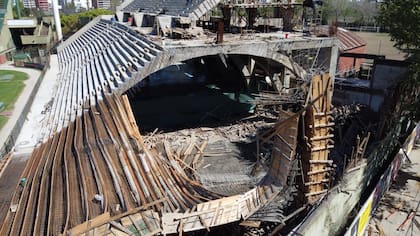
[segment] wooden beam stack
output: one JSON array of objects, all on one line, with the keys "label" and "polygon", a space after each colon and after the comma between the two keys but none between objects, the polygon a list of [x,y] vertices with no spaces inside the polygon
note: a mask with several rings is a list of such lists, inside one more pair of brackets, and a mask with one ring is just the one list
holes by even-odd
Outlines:
[{"label": "wooden beam stack", "polygon": [[304,117],[304,137],[305,145],[302,149],[302,163],[304,182],[302,187],[305,194],[306,201],[310,203],[316,201],[321,196],[328,191],[330,185],[332,166],[333,161],[328,159],[330,151],[333,147],[332,134],[334,123],[332,122],[331,109],[332,82],[328,74],[323,75],[318,75],[313,77],[308,96],[308,104],[311,104],[306,111]]}]

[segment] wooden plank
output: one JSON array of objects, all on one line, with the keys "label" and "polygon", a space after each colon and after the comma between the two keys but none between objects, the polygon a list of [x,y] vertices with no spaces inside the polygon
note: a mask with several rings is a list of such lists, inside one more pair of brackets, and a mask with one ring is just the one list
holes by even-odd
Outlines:
[{"label": "wooden plank", "polygon": [[127,228],[123,226],[119,223],[114,221],[110,221],[110,224],[114,227],[118,229],[120,231],[124,232],[125,234],[130,235],[133,233],[127,229]]},{"label": "wooden plank", "polygon": [[323,180],[316,182],[306,182],[305,185],[307,186],[317,184],[327,183],[331,180],[327,179],[323,179]]},{"label": "wooden plank", "polygon": [[318,164],[332,164],[333,162],[333,160],[309,160],[309,163]]},{"label": "wooden plank", "polygon": [[124,233],[126,232],[120,231],[121,230],[115,228],[111,228],[110,230],[113,235],[118,236],[127,236],[131,234]]},{"label": "wooden plank", "polygon": [[203,218],[202,215],[197,216],[199,217],[201,224],[205,227],[208,232],[210,232],[210,229],[208,225]]},{"label": "wooden plank", "polygon": [[333,168],[327,168],[323,169],[314,171],[307,172],[307,175],[319,174],[320,173],[330,172],[332,169]]},{"label": "wooden plank", "polygon": [[309,197],[307,196],[319,195],[327,192],[329,190],[326,189],[324,190],[319,191],[315,192],[307,193],[304,195],[306,196]]},{"label": "wooden plank", "polygon": [[121,218],[138,212],[160,203],[167,201],[167,198],[163,198],[149,203],[144,205],[140,207],[134,208],[130,210],[120,214],[110,217],[110,216],[109,212],[107,212],[92,219],[74,227],[68,231],[69,235],[79,235],[87,231],[100,226],[109,222],[113,220],[116,220]]},{"label": "wooden plank", "polygon": [[99,227],[107,222],[111,219],[109,212],[107,212],[105,213],[100,215],[91,220],[85,222],[72,228],[73,229],[69,230],[69,235],[79,235],[93,228]]},{"label": "wooden plank", "polygon": [[321,151],[327,149],[333,149],[334,147],[334,145],[328,145],[324,146],[320,146],[312,148],[311,151],[317,153],[315,152],[320,153],[321,153],[320,158],[324,157],[325,158],[322,159],[326,159],[325,156],[326,157],[329,155],[325,155],[328,153],[324,152],[318,152],[316,151]]},{"label": "wooden plank", "polygon": [[208,141],[204,141],[198,149],[198,151],[196,155],[194,157],[192,163],[192,168],[195,169],[196,169],[196,164],[199,158],[204,154],[204,150],[206,147],[208,143],[206,142]]},{"label": "wooden plank", "polygon": [[257,221],[245,220],[246,221],[242,221],[239,225],[249,227],[259,228],[261,224],[261,221]]}]

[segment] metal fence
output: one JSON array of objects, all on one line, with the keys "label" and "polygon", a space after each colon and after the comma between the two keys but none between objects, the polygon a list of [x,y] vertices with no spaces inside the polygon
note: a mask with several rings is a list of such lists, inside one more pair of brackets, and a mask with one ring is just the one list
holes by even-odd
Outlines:
[{"label": "metal fence", "polygon": [[351,31],[369,32],[377,32],[377,33],[381,32],[381,27],[377,26],[356,26],[358,27],[350,26],[346,26],[342,27],[344,28]]}]

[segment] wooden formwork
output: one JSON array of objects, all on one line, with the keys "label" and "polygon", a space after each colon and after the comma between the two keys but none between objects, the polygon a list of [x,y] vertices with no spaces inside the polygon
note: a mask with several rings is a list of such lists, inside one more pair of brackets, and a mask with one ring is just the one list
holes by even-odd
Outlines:
[{"label": "wooden formwork", "polygon": [[306,111],[304,118],[304,136],[305,145],[302,151],[302,166],[304,179],[303,190],[305,197],[308,202],[316,201],[321,196],[328,191],[330,183],[332,167],[332,160],[329,160],[329,155],[330,151],[333,147],[332,134],[334,123],[332,122],[331,109],[332,82],[328,74],[318,75],[313,77],[308,96],[308,104],[311,104]]},{"label": "wooden formwork", "polygon": [[271,163],[269,171],[269,175],[283,186],[287,185],[287,179],[289,175],[293,161],[295,158],[297,142],[298,125],[299,117],[292,112],[280,111],[280,119],[279,123],[284,123],[283,129],[279,130],[274,130],[275,134],[273,138],[273,147]]}]

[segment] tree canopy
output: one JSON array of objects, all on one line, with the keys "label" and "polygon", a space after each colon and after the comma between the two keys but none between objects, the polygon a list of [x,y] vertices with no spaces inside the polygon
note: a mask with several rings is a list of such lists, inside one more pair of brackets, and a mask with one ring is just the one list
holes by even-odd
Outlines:
[{"label": "tree canopy", "polygon": [[395,41],[395,47],[408,53],[408,58],[406,59],[410,62],[409,73],[409,77],[404,82],[402,86],[403,97],[402,99],[404,108],[403,115],[409,116],[416,121],[420,120],[420,68],[420,0],[385,0],[381,7],[378,19],[381,24],[389,29],[390,35],[392,40]]},{"label": "tree canopy", "polygon": [[395,42],[395,46],[402,50],[409,51],[418,51],[420,47],[420,0],[385,0],[382,4],[380,14],[378,18],[379,22],[385,26],[389,28],[389,30],[391,37]]},{"label": "tree canopy", "polygon": [[75,32],[84,26],[87,20],[85,19],[90,20],[100,15],[111,15],[115,14],[111,11],[103,9],[93,9],[93,10],[77,13],[66,15],[60,15],[61,23],[62,27],[63,35],[68,36],[73,33]]},{"label": "tree canopy", "polygon": [[322,9],[323,23],[326,24],[332,21],[337,21],[347,23],[355,23],[361,25],[371,25],[375,23],[375,18],[377,14],[377,3],[366,0],[360,1],[338,0],[324,0],[322,5]]},{"label": "tree canopy", "polygon": [[16,5],[18,4],[19,9],[21,14],[21,17],[24,17],[29,16],[29,9],[25,8],[24,7],[23,3],[19,0],[16,0],[16,3],[18,3],[14,5],[12,10],[13,12],[13,18],[16,19],[18,18],[17,7]]}]

